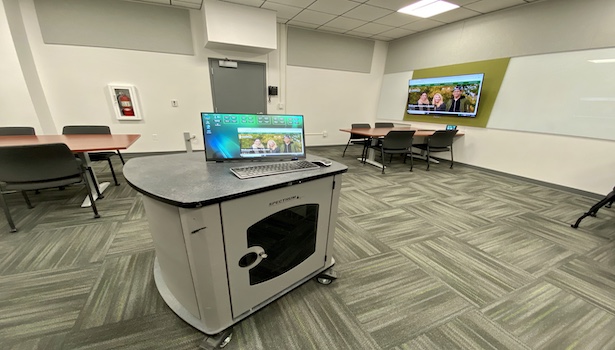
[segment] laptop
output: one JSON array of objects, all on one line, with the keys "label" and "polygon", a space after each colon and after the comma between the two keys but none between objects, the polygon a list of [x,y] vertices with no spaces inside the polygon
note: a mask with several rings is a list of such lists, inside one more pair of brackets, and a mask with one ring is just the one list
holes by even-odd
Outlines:
[{"label": "laptop", "polygon": [[[286,164],[278,164],[274,167],[267,163],[267,173],[263,174],[263,166],[254,165],[233,167],[230,171],[238,177],[244,178],[271,175],[293,171],[309,170],[319,168],[319,166],[306,161],[304,122],[304,117],[300,115],[272,114],[248,114],[216,113],[202,112],[201,117],[205,148],[206,161],[224,162],[231,161],[274,162],[287,161]],[[239,172],[247,173],[246,169],[250,169],[249,174],[239,175]],[[304,162],[289,163],[298,160]]]}]

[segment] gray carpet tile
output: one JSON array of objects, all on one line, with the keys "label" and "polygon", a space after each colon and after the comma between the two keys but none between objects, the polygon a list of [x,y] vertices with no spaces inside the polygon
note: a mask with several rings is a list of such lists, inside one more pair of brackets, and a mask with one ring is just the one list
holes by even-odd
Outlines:
[{"label": "gray carpet tile", "polygon": [[546,282],[541,282],[500,301],[495,304],[484,309],[483,313],[489,318],[499,324],[533,349],[612,349],[615,345],[615,335],[612,331],[615,326],[615,315],[594,306],[590,303],[553,285]]},{"label": "gray carpet tile", "polygon": [[553,242],[567,249],[580,254],[586,253],[599,246],[608,243],[607,239],[602,238],[597,236],[583,231],[574,229],[562,222],[541,216],[534,213],[526,213],[521,215],[504,219],[501,221],[535,235]]},{"label": "gray carpet tile", "polygon": [[476,306],[480,307],[490,303],[512,291],[529,283],[533,280],[533,276],[519,268],[499,260],[488,254],[476,248],[454,239],[447,237],[439,237],[432,240],[418,243],[398,250],[403,254],[415,262],[424,270],[443,281],[451,288],[471,302]]},{"label": "gray carpet tile", "polygon": [[535,235],[520,230],[516,227],[503,224],[494,224],[492,225],[483,227],[467,231],[461,234],[456,235],[457,238],[491,255],[496,258],[522,269],[536,277],[544,274],[563,264],[577,256],[575,253],[547,240]]},{"label": "gray carpet tile", "polygon": [[396,350],[420,350],[443,349],[491,349],[495,350],[514,349],[524,350],[531,349],[478,311],[470,311],[452,320],[441,326],[432,329],[426,332],[406,343],[394,348]]},{"label": "gray carpet tile", "polygon": [[[349,165],[349,172],[344,174],[333,250],[338,278],[330,285],[321,285],[312,279],[233,326],[233,339],[226,349],[258,350],[329,349],[369,350],[446,349],[615,349],[615,208],[601,208],[596,217],[587,217],[576,230],[569,225],[599,200],[569,190],[458,164],[451,170],[447,161],[432,165],[428,172],[425,161],[416,159],[413,172],[395,156],[383,175],[381,169],[357,162],[361,147],[349,147],[345,158],[341,157],[343,146],[311,147],[308,152]],[[159,295],[152,277],[155,252],[141,196],[124,181],[120,159],[113,159],[120,186],[110,185],[97,203],[102,217],[94,220],[91,209],[79,207],[85,196],[84,187],[70,186],[63,190],[49,189],[30,195],[35,208],[29,210],[18,192],[6,196],[19,232],[10,234],[5,216],[0,213],[0,349],[197,349],[204,336],[173,313]],[[94,165],[100,181],[112,181],[107,162],[100,162]]]}]

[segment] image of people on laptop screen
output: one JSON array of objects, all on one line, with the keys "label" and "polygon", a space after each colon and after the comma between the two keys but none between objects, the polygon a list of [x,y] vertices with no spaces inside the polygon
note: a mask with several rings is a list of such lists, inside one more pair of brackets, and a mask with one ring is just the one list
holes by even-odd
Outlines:
[{"label": "image of people on laptop screen", "polygon": [[203,112],[201,115],[206,154],[206,160],[211,161],[246,160],[289,160],[305,158],[304,119],[302,115],[294,115],[211,113]]},{"label": "image of people on laptop screen", "polygon": [[298,155],[302,154],[303,143],[302,140],[303,134],[301,130],[285,129],[262,129],[254,130],[250,128],[238,128],[238,135],[240,146],[240,156],[248,158],[262,156],[266,154],[279,154]]}]

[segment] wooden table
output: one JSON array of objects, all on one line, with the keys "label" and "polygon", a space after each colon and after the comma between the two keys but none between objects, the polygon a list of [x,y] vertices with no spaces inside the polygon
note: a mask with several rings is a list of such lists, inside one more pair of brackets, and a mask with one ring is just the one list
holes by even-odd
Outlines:
[{"label": "wooden table", "polygon": [[[0,147],[7,146],[29,145],[57,143],[63,143],[67,145],[71,151],[78,154],[88,167],[92,165],[88,153],[89,152],[115,150],[123,150],[129,147],[140,138],[140,134],[96,134],[76,135],[30,135],[8,136],[0,136]],[[109,182],[99,183],[94,172],[92,172],[94,178],[90,185],[90,189],[95,200],[99,197],[94,186],[97,184],[101,194],[109,185]],[[82,207],[92,206],[88,196],[82,204]]]},{"label": "wooden table", "polygon": [[[341,131],[363,136],[371,138],[373,144],[375,144],[377,138],[386,136],[390,131],[410,131],[415,130],[414,137],[427,137],[432,135],[436,130],[426,130],[409,127],[396,127],[390,128],[365,128],[349,129],[351,128],[338,129]],[[367,158],[365,161],[367,163],[381,168],[384,166],[375,160],[375,152],[370,147]],[[457,132],[456,136],[461,136],[465,134],[461,132]],[[362,158],[356,158],[361,161],[362,161]],[[430,160],[437,163],[436,160]],[[419,158],[422,156],[418,156]]]}]

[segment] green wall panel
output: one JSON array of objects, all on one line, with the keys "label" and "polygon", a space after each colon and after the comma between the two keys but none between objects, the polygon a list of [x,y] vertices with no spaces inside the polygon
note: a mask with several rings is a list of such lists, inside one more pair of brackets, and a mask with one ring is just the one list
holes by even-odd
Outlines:
[{"label": "green wall panel", "polygon": [[479,73],[484,73],[484,79],[477,116],[473,118],[465,117],[439,116],[430,115],[426,116],[420,115],[411,115],[405,112],[404,121],[412,121],[432,123],[450,124],[485,128],[494,105],[510,60],[509,58],[498,59],[481,61],[423,69],[413,71],[412,79]]}]

